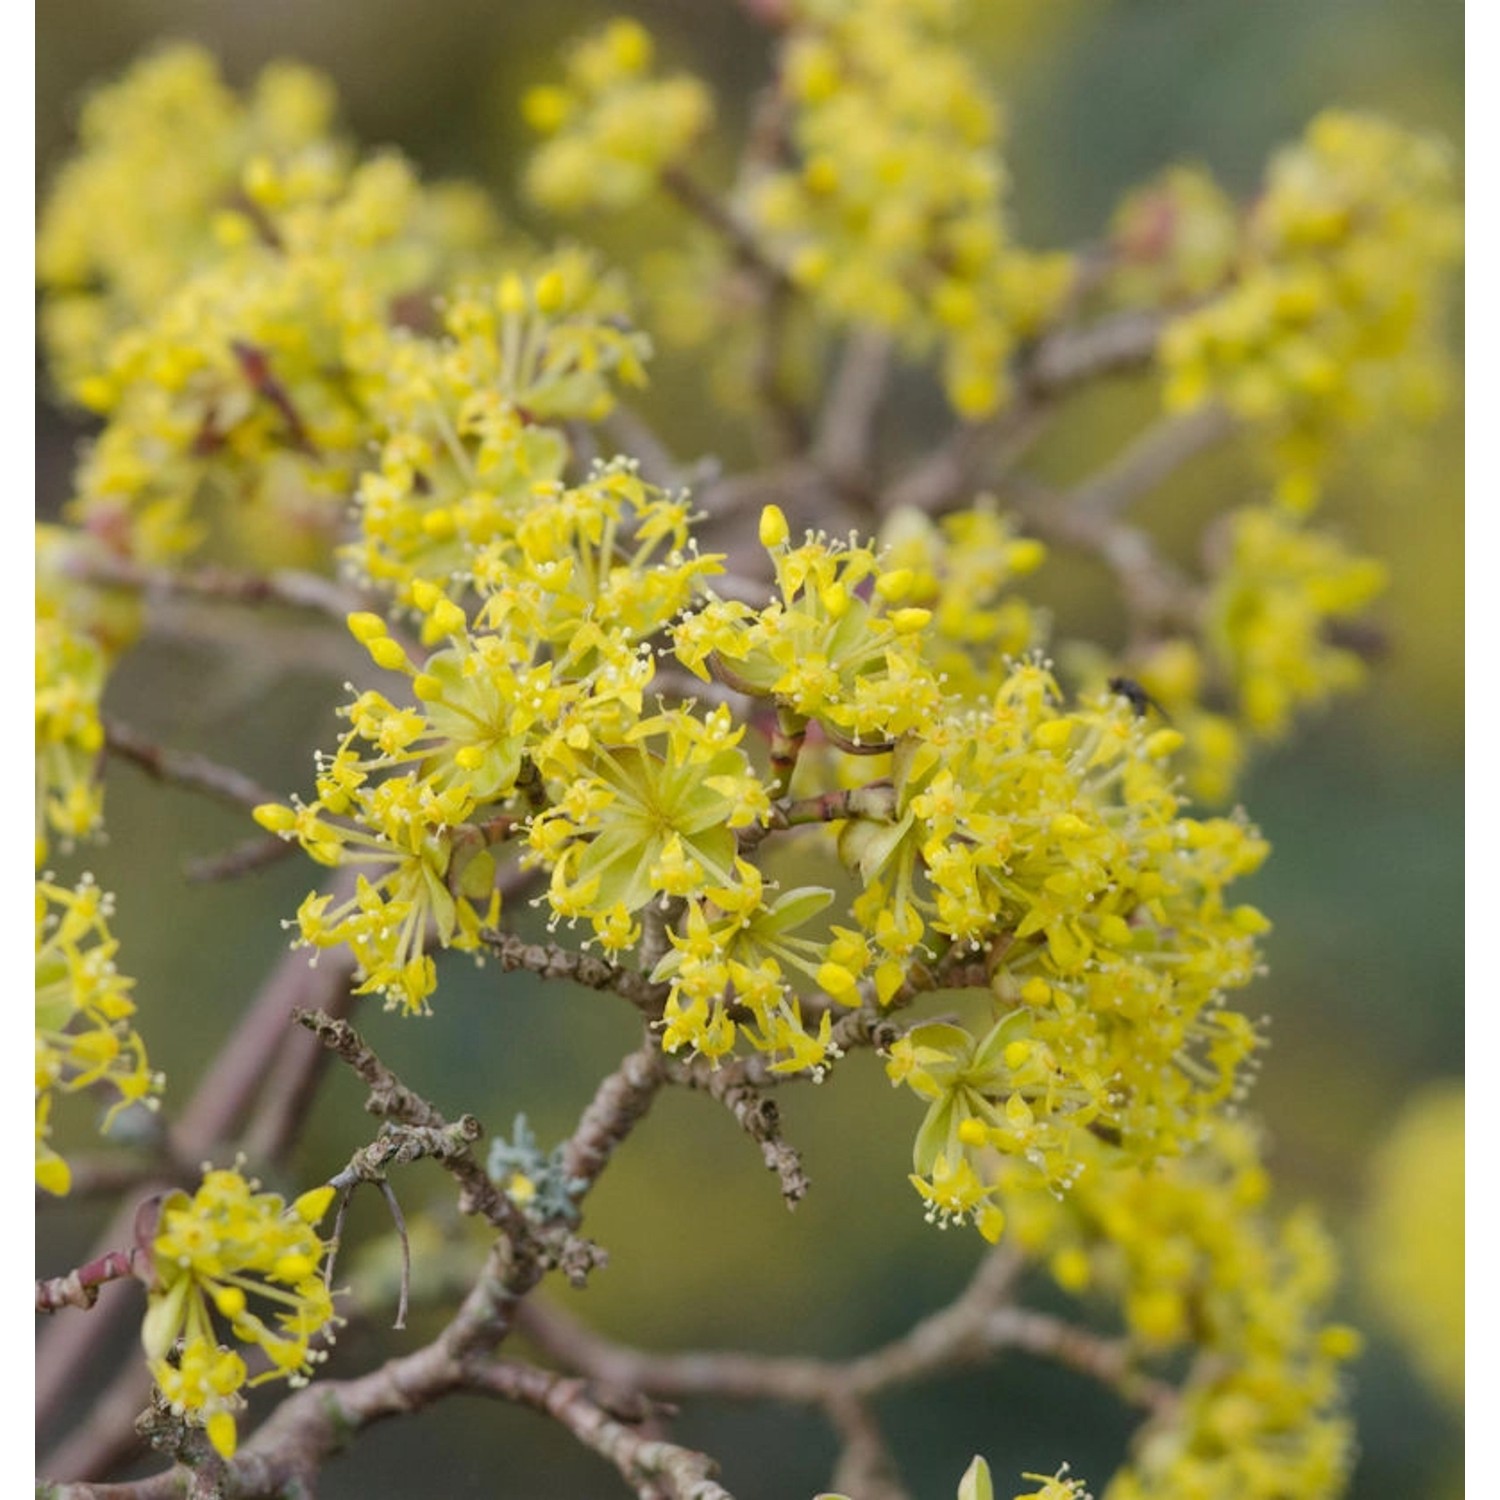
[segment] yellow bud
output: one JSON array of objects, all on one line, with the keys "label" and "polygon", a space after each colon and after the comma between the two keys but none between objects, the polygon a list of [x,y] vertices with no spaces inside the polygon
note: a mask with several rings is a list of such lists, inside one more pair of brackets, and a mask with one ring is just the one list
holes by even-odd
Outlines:
[{"label": "yellow bud", "polygon": [[970,1146],[982,1146],[988,1141],[988,1130],[978,1118],[969,1115],[958,1126],[957,1135],[960,1143]]},{"label": "yellow bud", "polygon": [[1038,540],[1030,538],[1023,538],[1012,543],[1007,554],[1007,562],[1012,573],[1018,576],[1027,575],[1037,570],[1047,558],[1047,549],[1045,544]]},{"label": "yellow bud", "polygon": [[1073,723],[1069,718],[1057,718],[1045,722],[1039,725],[1034,732],[1034,739],[1041,748],[1052,751],[1059,751],[1066,747],[1072,733]]},{"label": "yellow bud", "polygon": [[850,603],[850,596],[847,588],[841,581],[836,581],[819,590],[819,602],[829,617],[836,620],[841,618],[848,610]]},{"label": "yellow bud", "polygon": [[267,156],[256,156],[247,163],[242,174],[242,185],[246,196],[256,203],[262,205],[272,205],[280,198],[281,194],[275,166]]},{"label": "yellow bud", "polygon": [[571,111],[572,101],[566,90],[553,86],[541,86],[529,90],[524,96],[522,102],[522,114],[525,121],[532,129],[542,134],[553,134],[564,125]]},{"label": "yellow bud", "polygon": [[611,23],[607,32],[607,44],[612,60],[623,73],[639,73],[649,66],[652,54],[652,42],[649,34],[636,22],[619,18]]},{"label": "yellow bud", "polygon": [[893,611],[889,617],[893,627],[899,634],[913,634],[926,628],[932,617],[931,611],[925,608],[909,607]]},{"label": "yellow bud", "polygon": [[789,528],[784,514],[778,506],[773,504],[765,507],[760,518],[759,531],[759,541],[769,551],[786,544],[789,534]]},{"label": "yellow bud", "polygon": [[817,975],[817,984],[836,1000],[845,1004],[859,1004],[859,996],[854,975],[843,965],[827,960],[819,968]]},{"label": "yellow bud", "polygon": [[1023,1066],[1031,1056],[1032,1050],[1032,1043],[1023,1039],[1019,1039],[1010,1043],[1005,1047],[1003,1055],[1006,1066],[1013,1071]]},{"label": "yellow bud", "polygon": [[214,1290],[213,1295],[214,1304],[220,1313],[232,1320],[236,1318],[244,1311],[247,1301],[245,1294],[239,1287],[224,1285]]},{"label": "yellow bud", "polygon": [[913,570],[909,568],[899,568],[884,573],[876,580],[875,591],[879,597],[888,602],[897,602],[909,594],[913,585],[915,577]]},{"label": "yellow bud", "polygon": [[411,590],[413,602],[417,608],[425,613],[431,611],[438,601],[444,597],[442,592],[431,580],[417,579],[412,584]]},{"label": "yellow bud", "polygon": [[231,1412],[224,1410],[213,1412],[205,1424],[205,1431],[214,1449],[226,1460],[233,1457],[237,1446],[237,1431],[235,1419]]},{"label": "yellow bud", "polygon": [[987,1204],[984,1208],[980,1209],[975,1220],[976,1226],[983,1238],[990,1244],[997,1243],[1003,1232],[1006,1220],[1002,1210],[991,1204]]},{"label": "yellow bud", "polygon": [[1091,1268],[1087,1254],[1076,1246],[1058,1251],[1048,1265],[1054,1280],[1063,1290],[1076,1294],[1087,1290],[1091,1279]]},{"label": "yellow bud", "polygon": [[333,1186],[324,1184],[301,1195],[293,1202],[292,1209],[295,1215],[310,1225],[320,1222],[337,1193]]},{"label": "yellow bud", "polygon": [[525,288],[519,276],[514,273],[507,273],[502,279],[497,298],[497,303],[502,315],[520,315],[526,311],[527,303]]},{"label": "yellow bud", "polygon": [[1164,758],[1174,753],[1185,743],[1184,736],[1174,728],[1163,728],[1151,734],[1144,744],[1145,753],[1152,758]]},{"label": "yellow bud", "polygon": [[555,269],[547,272],[536,282],[535,294],[538,310],[545,314],[553,314],[561,310],[565,302],[566,288],[562,274]]},{"label": "yellow bud", "polygon": [[1358,1330],[1343,1324],[1333,1324],[1322,1329],[1318,1336],[1318,1344],[1322,1354],[1340,1361],[1358,1357],[1364,1346],[1364,1339]]},{"label": "yellow bud", "polygon": [[1021,986],[1021,999],[1029,1006],[1038,1007],[1047,1004],[1051,996],[1051,986],[1039,976],[1033,976]]},{"label": "yellow bud", "polygon": [[253,809],[252,816],[259,825],[271,832],[278,833],[290,832],[296,824],[296,812],[291,808],[280,804],[268,803],[259,805]]},{"label": "yellow bud", "polygon": [[431,674],[421,673],[413,677],[412,688],[414,695],[419,701],[425,702],[440,701],[443,695],[443,686],[440,680]]},{"label": "yellow bud", "polygon": [[399,644],[388,636],[383,636],[366,643],[370,655],[377,665],[388,670],[400,670],[409,666],[405,652]]},{"label": "yellow bud", "polygon": [[444,598],[433,608],[430,618],[435,629],[442,635],[459,635],[467,629],[467,617],[463,609],[452,601]]},{"label": "yellow bud", "polygon": [[354,612],[347,616],[346,623],[352,635],[363,644],[368,645],[371,641],[385,636],[387,632],[386,622],[379,616],[370,612]]}]

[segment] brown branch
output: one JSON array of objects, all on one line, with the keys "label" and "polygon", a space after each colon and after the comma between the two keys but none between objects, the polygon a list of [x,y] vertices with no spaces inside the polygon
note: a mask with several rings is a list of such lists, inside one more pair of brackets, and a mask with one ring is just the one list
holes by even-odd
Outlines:
[{"label": "brown branch", "polygon": [[879,412],[889,379],[892,351],[891,339],[885,332],[861,328],[849,334],[820,416],[813,449],[816,460],[838,486],[857,495],[867,487],[873,462]]},{"label": "brown branch", "polygon": [[183,866],[183,877],[190,883],[210,883],[233,879],[280,862],[299,850],[299,846],[276,835],[266,835],[242,841],[220,852],[186,861]]},{"label": "brown branch", "polygon": [[530,942],[515,934],[496,929],[485,929],[479,936],[505,972],[527,971],[547,980],[567,980],[591,989],[616,993],[652,1020],[659,1018],[669,990],[667,985],[653,982],[644,974],[586,953],[566,949],[556,944]]},{"label": "brown branch", "polygon": [[612,1416],[590,1393],[584,1382],[511,1360],[493,1360],[470,1367],[468,1386],[535,1409],[556,1419],[580,1442],[609,1461],[640,1496],[658,1494],[658,1482],[664,1481],[669,1495],[686,1500],[733,1500],[728,1491],[714,1481],[718,1466],[703,1453],[646,1436]]},{"label": "brown branch", "polygon": [[[456,1390],[491,1390],[490,1362],[484,1357],[508,1335],[522,1302],[552,1264],[567,1264],[544,1238],[485,1177],[484,1182],[505,1207],[475,1201],[474,1209],[507,1222],[481,1274],[451,1322],[432,1343],[365,1376],[343,1381],[320,1381],[284,1400],[226,1467],[227,1491],[239,1500],[277,1496],[296,1486],[310,1494],[321,1463],[347,1445],[349,1434],[386,1417],[415,1411]],[[660,1080],[640,1075],[643,1051],[629,1055],[617,1073],[605,1078],[564,1152],[575,1168],[581,1198],[618,1144],[641,1117]],[[373,1102],[411,1125],[442,1130],[447,1124],[435,1107],[405,1087],[345,1023],[310,1016],[305,1023],[370,1085]],[[601,1428],[602,1439],[649,1470],[681,1486],[672,1493],[708,1500],[724,1494],[707,1479],[709,1461],[701,1455],[689,1455],[704,1467],[695,1477],[672,1456],[672,1445],[638,1447]],[[59,1485],[56,1492],[76,1500],[163,1500],[185,1494],[186,1476],[176,1470],[125,1486]],[[470,1190],[464,1146],[445,1162],[476,1201],[485,1195],[478,1183]]]},{"label": "brown branch", "polygon": [[347,1022],[319,1012],[296,1011],[293,1018],[354,1071],[371,1090],[365,1106],[369,1112],[408,1128],[384,1137],[366,1152],[384,1153],[382,1163],[414,1159],[421,1154],[434,1157],[460,1184],[459,1210],[464,1213],[483,1217],[498,1229],[521,1240],[529,1240],[532,1233],[519,1209],[486,1173],[469,1148],[483,1133],[478,1121],[468,1114],[451,1124],[435,1106],[401,1082]]},{"label": "brown branch", "polygon": [[734,1062],[714,1069],[702,1058],[671,1064],[672,1081],[706,1092],[728,1109],[738,1125],[760,1148],[765,1167],[777,1174],[783,1199],[789,1209],[794,1209],[808,1191],[810,1183],[797,1150],[782,1138],[779,1111],[775,1101],[761,1093],[762,1086],[748,1078],[740,1065]]},{"label": "brown branch", "polygon": [[666,167],[661,176],[661,184],[676,201],[726,241],[740,263],[769,286],[794,292],[795,286],[786,270],[773,260],[751,231],[733,211],[680,165]]},{"label": "brown branch", "polygon": [[1168,417],[1146,430],[1111,464],[1071,491],[1066,502],[1069,508],[1099,520],[1114,517],[1160,485],[1191,457],[1228,439],[1235,431],[1238,423],[1225,407],[1213,402],[1178,416]]},{"label": "brown branch", "polygon": [[640,1048],[626,1056],[616,1070],[603,1079],[563,1150],[563,1168],[568,1178],[588,1183],[595,1182],[614,1152],[646,1112],[668,1076],[667,1066],[655,1036],[648,1033]]},{"label": "brown branch", "polygon": [[64,1275],[38,1280],[35,1285],[35,1308],[37,1312],[52,1313],[64,1307],[90,1309],[96,1304],[101,1286],[111,1281],[138,1276],[142,1253],[137,1246],[126,1250],[112,1250],[94,1258]]},{"label": "brown branch", "polygon": [[[466,1356],[438,1341],[356,1380],[324,1381],[287,1401],[224,1469],[224,1492],[241,1500],[312,1492],[312,1482],[322,1463],[346,1445],[349,1435],[386,1418],[413,1413],[457,1391],[484,1394],[534,1409],[553,1418],[578,1441],[610,1462],[638,1494],[657,1494],[661,1483],[676,1500],[734,1500],[713,1478],[718,1466],[705,1454],[647,1436],[611,1414],[582,1381],[513,1360]],[[190,1493],[188,1471],[178,1469],[122,1484],[64,1484],[47,1487],[50,1500],[175,1500]]]},{"label": "brown branch", "polygon": [[197,597],[221,602],[248,605],[275,603],[328,615],[342,622],[348,613],[364,607],[363,597],[320,575],[289,570],[265,574],[246,573],[215,567],[181,570],[157,568],[113,558],[77,554],[66,560],[65,571],[77,581],[104,587],[120,587],[151,593]]},{"label": "brown branch", "polygon": [[1192,580],[1160,553],[1149,533],[1118,518],[1110,508],[1096,509],[1018,478],[1004,492],[1032,531],[1045,540],[1096,556],[1115,574],[1135,634],[1148,637],[1158,626],[1178,624],[1195,629],[1201,607],[1201,592]]},{"label": "brown branch", "polygon": [[987,455],[995,445],[1028,437],[1058,398],[1087,381],[1140,368],[1152,359],[1166,318],[1159,313],[1127,312],[1103,318],[1088,327],[1060,329],[1038,340],[1019,360],[1014,372],[1015,390],[1012,404],[985,422],[958,424],[947,438],[891,485],[880,502],[883,513],[907,506],[934,513],[946,510],[977,484]]},{"label": "brown branch", "polygon": [[158,781],[207,794],[238,808],[247,809],[278,800],[275,795],[244,773],[198,754],[177,751],[157,745],[131,727],[114,718],[106,718],[104,724],[106,749],[110,754],[134,764]]}]

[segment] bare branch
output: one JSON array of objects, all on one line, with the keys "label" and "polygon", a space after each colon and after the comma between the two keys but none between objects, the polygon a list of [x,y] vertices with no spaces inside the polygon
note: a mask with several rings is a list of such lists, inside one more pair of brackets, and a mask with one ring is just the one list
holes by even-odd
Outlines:
[{"label": "bare branch", "polygon": [[849,335],[821,413],[813,451],[817,461],[836,483],[846,489],[862,489],[868,482],[873,459],[878,415],[889,377],[892,352],[890,336],[883,332],[860,327]]},{"label": "bare branch", "polygon": [[1013,404],[983,423],[963,423],[888,489],[881,503],[882,512],[908,506],[933,513],[948,509],[979,483],[986,457],[995,446],[1030,438],[1058,398],[1087,381],[1141,367],[1152,358],[1166,318],[1157,313],[1129,312],[1106,317],[1087,327],[1058,329],[1039,340],[1017,363]]},{"label": "bare branch", "polygon": [[126,1250],[113,1250],[94,1258],[64,1275],[36,1281],[35,1306],[37,1312],[52,1313],[64,1307],[92,1308],[98,1299],[100,1287],[110,1281],[137,1276],[141,1252],[136,1246]]},{"label": "bare branch", "polygon": [[496,929],[487,929],[479,935],[505,972],[524,970],[549,980],[568,980],[591,989],[617,993],[653,1021],[659,1017],[669,990],[667,985],[652,982],[645,974],[588,954],[567,949],[552,943],[531,943],[515,934]]},{"label": "bare branch", "polygon": [[723,238],[743,265],[770,286],[790,291],[796,290],[786,270],[772,259],[749,229],[733,211],[680,165],[673,165],[665,169],[661,176],[662,187],[680,204]]},{"label": "bare branch", "polygon": [[156,568],[115,558],[77,554],[66,560],[67,575],[81,582],[107,587],[120,587],[150,593],[199,597],[222,602],[249,605],[277,603],[330,616],[342,622],[349,613],[365,606],[361,595],[321,575],[287,570],[261,575],[213,567],[185,570]]},{"label": "bare branch", "polygon": [[736,1063],[713,1068],[701,1057],[687,1062],[671,1064],[672,1081],[706,1092],[726,1107],[742,1130],[759,1145],[766,1167],[777,1174],[783,1198],[789,1209],[794,1209],[811,1186],[798,1152],[782,1138],[778,1108],[774,1100],[764,1095],[759,1085],[750,1081]]},{"label": "bare branch", "polygon": [[299,850],[298,845],[272,833],[242,841],[221,852],[186,861],[183,867],[184,878],[191,883],[210,883],[233,879],[280,862]]},{"label": "bare branch", "polygon": [[718,1466],[705,1454],[646,1436],[611,1416],[580,1381],[511,1360],[493,1360],[470,1367],[469,1386],[544,1412],[562,1424],[580,1442],[609,1461],[640,1495],[657,1494],[657,1481],[665,1481],[668,1494],[683,1500],[734,1500],[730,1493],[713,1480]]},{"label": "bare branch", "polygon": [[1214,402],[1179,416],[1169,417],[1146,430],[1110,465],[1074,489],[1067,498],[1068,507],[1100,520],[1118,515],[1138,499],[1157,488],[1191,457],[1224,441],[1236,431],[1236,421],[1226,408]]},{"label": "bare branch", "polygon": [[1098,557],[1115,574],[1136,634],[1149,635],[1157,626],[1175,624],[1195,626],[1201,606],[1201,592],[1192,581],[1161,554],[1148,533],[1117,518],[1109,509],[1094,509],[1017,478],[1005,491],[1030,529],[1048,542],[1059,543]]},{"label": "bare branch", "polygon": [[[469,1149],[483,1132],[479,1122],[468,1114],[451,1124],[435,1106],[401,1082],[348,1023],[319,1012],[296,1011],[293,1018],[350,1067],[371,1090],[365,1107],[372,1113],[407,1127],[383,1137],[365,1152],[384,1154],[378,1166],[427,1154],[438,1160],[460,1185],[459,1211],[483,1217],[498,1229],[526,1240],[532,1234],[518,1208],[493,1182]],[[336,1186],[347,1185],[340,1179],[334,1180]]]},{"label": "bare branch", "polygon": [[247,809],[278,800],[276,796],[244,773],[198,754],[176,751],[156,744],[129,726],[113,718],[106,718],[104,722],[106,748],[111,754],[135,764],[158,781],[205,793],[238,808]]},{"label": "bare branch", "polygon": [[648,1032],[641,1046],[624,1058],[616,1070],[603,1079],[563,1150],[563,1169],[569,1178],[585,1184],[595,1182],[616,1149],[645,1114],[669,1074],[656,1037]]}]

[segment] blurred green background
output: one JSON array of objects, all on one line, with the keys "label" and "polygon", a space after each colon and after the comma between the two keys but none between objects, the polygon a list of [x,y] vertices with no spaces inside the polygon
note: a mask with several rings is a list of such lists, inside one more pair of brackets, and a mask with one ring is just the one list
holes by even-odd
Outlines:
[{"label": "blurred green background", "polygon": [[[1358,1234],[1373,1151],[1418,1089],[1462,1073],[1462,443],[1456,412],[1404,464],[1357,474],[1331,496],[1330,514],[1354,542],[1391,560],[1394,585],[1378,612],[1394,643],[1368,690],[1257,767],[1243,799],[1276,851],[1249,895],[1273,917],[1268,976],[1247,1003],[1272,1015],[1272,1045],[1252,1105],[1267,1121],[1283,1201],[1317,1199],[1350,1249],[1342,1310],[1371,1336],[1354,1376],[1361,1449],[1354,1496],[1461,1495],[1461,1415],[1431,1391],[1363,1288]],[[1024,243],[1056,246],[1095,238],[1123,190],[1173,160],[1201,159],[1235,191],[1251,190],[1267,153],[1327,104],[1374,109],[1462,143],[1463,8],[1460,0],[998,0],[977,5],[976,45],[1008,102],[1016,222]],[[982,1249],[977,1236],[933,1233],[906,1181],[915,1104],[891,1092],[874,1058],[852,1056],[830,1088],[787,1090],[783,1109],[815,1184],[795,1217],[724,1112],[700,1096],[662,1098],[590,1202],[587,1230],[611,1250],[610,1266],[568,1304],[603,1330],[654,1348],[716,1345],[846,1355],[895,1335],[952,1296]],[[40,178],[67,148],[79,92],[163,37],[201,38],[238,84],[279,55],[320,65],[338,82],[350,131],[367,144],[398,143],[430,174],[470,174],[492,187],[511,216],[549,233],[514,202],[525,144],[515,105],[522,88],[547,75],[558,43],[612,9],[576,0],[258,0],[53,0],[37,11]],[[278,924],[310,886],[307,865],[291,861],[231,886],[186,886],[181,862],[243,838],[245,822],[112,766],[108,786],[109,844],[59,864],[66,876],[87,865],[118,897],[122,967],[137,978],[142,1030],[178,1101],[285,942]],[[633,1019],[601,997],[547,994],[458,960],[444,961],[435,1017],[420,1023],[364,1011],[366,1033],[451,1115],[470,1109],[498,1131],[523,1109],[545,1142],[569,1129],[596,1079],[636,1040]],[[110,709],[165,742],[230,759],[275,789],[305,789],[353,660],[331,626],[309,648],[288,619],[251,649],[200,614],[126,658],[106,697]],[[1019,1355],[999,1366],[902,1393],[879,1410],[914,1494],[948,1496],[972,1453],[986,1453],[1000,1480],[1063,1460],[1100,1489],[1124,1451],[1128,1414],[1078,1380]],[[605,1467],[534,1416],[472,1399],[372,1431],[326,1471],[323,1497],[431,1495],[436,1454],[448,1496],[597,1496],[618,1490]],[[723,1406],[687,1409],[677,1431],[723,1458],[725,1483],[743,1500],[809,1496],[828,1479],[833,1440],[805,1413]],[[668,57],[714,81],[731,130],[767,64],[765,39],[728,0],[660,0],[623,6],[656,32]],[[1066,480],[1106,457],[1152,409],[1146,380],[1087,406],[1037,461],[1044,476]],[[1200,462],[1141,511],[1170,537],[1190,537],[1204,509],[1255,497],[1253,477],[1228,456]],[[341,1077],[325,1090],[296,1163],[298,1184],[321,1180],[368,1137],[358,1091]],[[76,428],[45,407],[38,415],[40,508],[50,515],[66,496]],[[62,1269],[98,1228],[98,1205],[45,1206],[38,1268]],[[1063,569],[1050,601],[1068,633],[1113,627],[1099,578]],[[406,1337],[357,1327],[341,1341],[333,1370],[360,1370],[422,1336],[422,1317]],[[685,453],[723,447],[723,435],[675,405],[657,416]],[[445,1187],[416,1168],[399,1186],[409,1214]],[[352,1239],[385,1232],[374,1195],[351,1218]]]}]

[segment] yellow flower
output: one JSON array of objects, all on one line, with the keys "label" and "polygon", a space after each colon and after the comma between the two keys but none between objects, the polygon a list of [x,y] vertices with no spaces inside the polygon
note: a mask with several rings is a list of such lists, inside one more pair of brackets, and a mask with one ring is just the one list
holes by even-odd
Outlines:
[{"label": "yellow flower", "polygon": [[[205,1427],[214,1446],[224,1457],[232,1456],[236,1443],[235,1412],[243,1405],[242,1388],[283,1377],[296,1386],[305,1382],[324,1353],[310,1347],[315,1336],[329,1336],[337,1320],[320,1265],[327,1247],[314,1230],[336,1192],[327,1186],[306,1193],[288,1207],[280,1196],[261,1192],[237,1170],[208,1170],[194,1197],[176,1191],[163,1201],[152,1246],[153,1277],[141,1336],[153,1377],[174,1411]],[[252,1379],[240,1354],[220,1343],[218,1315],[240,1345],[257,1348],[270,1364]]]}]

